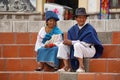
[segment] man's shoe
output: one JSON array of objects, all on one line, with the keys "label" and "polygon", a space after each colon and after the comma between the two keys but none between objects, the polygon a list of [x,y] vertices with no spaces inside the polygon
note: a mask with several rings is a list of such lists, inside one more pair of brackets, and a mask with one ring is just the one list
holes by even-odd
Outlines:
[{"label": "man's shoe", "polygon": [[66,70],[63,68],[62,68],[57,71],[59,72],[70,72],[70,69]]},{"label": "man's shoe", "polygon": [[83,73],[85,72],[85,70],[81,68],[78,68],[76,71],[76,72]]}]

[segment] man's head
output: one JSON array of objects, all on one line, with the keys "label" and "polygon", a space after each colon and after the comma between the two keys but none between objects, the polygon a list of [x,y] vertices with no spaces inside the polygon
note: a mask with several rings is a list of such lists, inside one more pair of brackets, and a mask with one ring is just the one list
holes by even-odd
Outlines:
[{"label": "man's head", "polygon": [[77,8],[75,12],[75,16],[76,20],[80,26],[83,26],[85,23],[88,16],[89,16],[86,12],[85,8]]}]

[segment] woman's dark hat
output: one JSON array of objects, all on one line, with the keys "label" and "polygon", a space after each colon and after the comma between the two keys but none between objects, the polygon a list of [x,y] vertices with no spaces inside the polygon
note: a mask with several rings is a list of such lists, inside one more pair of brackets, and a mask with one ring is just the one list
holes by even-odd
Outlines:
[{"label": "woman's dark hat", "polygon": [[45,18],[47,22],[49,19],[55,19],[57,22],[59,20],[58,15],[52,11],[47,11],[45,14]]},{"label": "woman's dark hat", "polygon": [[77,8],[75,12],[75,16],[84,15],[88,17],[89,16],[86,12],[86,9],[84,8]]}]

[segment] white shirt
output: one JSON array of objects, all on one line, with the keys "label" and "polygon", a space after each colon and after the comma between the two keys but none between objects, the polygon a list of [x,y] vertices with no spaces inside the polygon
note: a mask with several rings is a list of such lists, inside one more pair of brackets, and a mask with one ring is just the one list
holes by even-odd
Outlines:
[{"label": "white shirt", "polygon": [[[42,43],[42,41],[46,34],[47,34],[45,30],[45,27],[42,27],[39,32],[37,36],[37,38],[35,46],[35,50],[37,53],[37,50],[41,47],[45,45],[45,44]],[[54,41],[56,42],[53,42],[57,47],[61,41],[62,43],[62,36],[63,35],[59,34],[58,33],[57,40]]]}]

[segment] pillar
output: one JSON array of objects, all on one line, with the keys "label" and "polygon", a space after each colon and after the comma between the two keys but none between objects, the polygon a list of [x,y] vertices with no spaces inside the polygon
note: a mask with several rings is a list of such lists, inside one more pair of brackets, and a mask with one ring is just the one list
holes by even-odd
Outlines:
[{"label": "pillar", "polygon": [[42,15],[44,11],[44,3],[47,1],[45,0],[36,0],[36,11],[41,13]]}]

